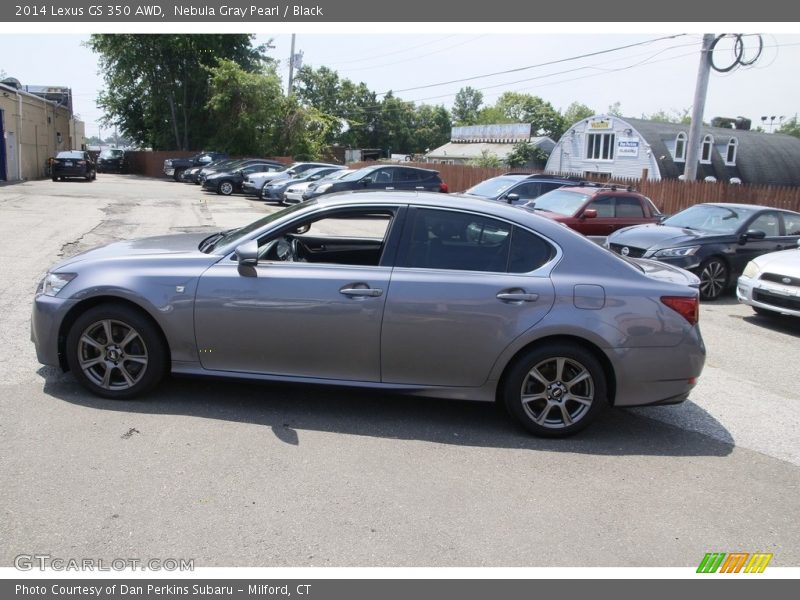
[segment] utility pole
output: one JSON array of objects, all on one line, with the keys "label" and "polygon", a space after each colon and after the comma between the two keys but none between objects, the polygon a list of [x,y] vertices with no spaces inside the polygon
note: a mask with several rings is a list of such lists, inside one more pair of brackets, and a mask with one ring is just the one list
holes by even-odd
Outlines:
[{"label": "utility pole", "polygon": [[291,98],[292,92],[295,57],[295,35],[297,34],[292,34],[291,43],[291,47],[289,61],[289,72],[288,83],[287,96]]},{"label": "utility pole", "polygon": [[715,38],[715,34],[704,34],[698,71],[692,111],[692,119],[687,144],[687,149],[685,161],[684,180],[693,182],[697,176],[697,169],[700,151],[701,137],[700,135],[711,66],[710,55],[711,45]]}]

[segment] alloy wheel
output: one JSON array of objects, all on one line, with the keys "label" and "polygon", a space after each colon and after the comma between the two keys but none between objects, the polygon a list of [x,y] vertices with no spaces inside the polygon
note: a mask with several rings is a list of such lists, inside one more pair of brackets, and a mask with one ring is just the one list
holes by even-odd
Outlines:
[{"label": "alloy wheel", "polygon": [[113,391],[127,390],[137,384],[147,371],[148,361],[148,351],[142,335],[130,325],[118,320],[105,319],[93,323],[84,329],[79,339],[77,356],[79,365],[85,376],[96,385],[106,390]]},{"label": "alloy wheel", "polygon": [[586,367],[575,359],[560,356],[555,356],[544,360],[535,365],[523,379],[520,398],[523,410],[533,423],[542,427],[552,429],[560,429],[572,426],[586,416],[592,405],[595,395],[595,385],[592,375]]}]

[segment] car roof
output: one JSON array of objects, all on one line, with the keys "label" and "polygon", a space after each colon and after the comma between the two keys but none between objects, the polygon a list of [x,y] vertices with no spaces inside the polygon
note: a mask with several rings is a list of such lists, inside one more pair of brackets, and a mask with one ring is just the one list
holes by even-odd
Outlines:
[{"label": "car roof", "polygon": [[400,168],[409,169],[435,174],[439,174],[439,171],[432,169],[423,168],[414,166],[410,166],[397,164],[379,164],[375,165],[369,165],[356,170],[368,169],[373,170],[381,168]]},{"label": "car roof", "polygon": [[776,207],[761,205],[738,203],[728,203],[719,202],[715,203],[702,203],[693,206],[703,205],[714,206],[725,208],[734,208],[754,210],[774,210],[796,214],[800,214],[798,212],[786,209],[783,209]]}]

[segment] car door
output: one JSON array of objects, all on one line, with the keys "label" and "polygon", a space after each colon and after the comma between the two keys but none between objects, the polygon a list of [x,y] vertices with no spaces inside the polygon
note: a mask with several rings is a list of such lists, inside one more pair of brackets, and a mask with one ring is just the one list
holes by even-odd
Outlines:
[{"label": "car door", "polygon": [[[578,219],[577,223],[571,226],[581,233],[588,236],[606,236],[615,230],[615,196],[603,195],[592,200],[576,215]],[[591,209],[596,211],[597,215],[593,218],[581,218],[584,212]]]},{"label": "car door", "polygon": [[391,190],[395,189],[395,176],[396,168],[389,167],[385,167],[374,170],[361,180],[361,183],[364,189],[377,190]]},{"label": "car door", "polygon": [[500,220],[464,211],[419,207],[409,212],[385,307],[381,343],[382,382],[396,384],[477,387],[485,382],[496,359],[511,342],[542,319],[553,306],[554,292],[548,273],[558,254],[557,248],[536,234]]},{"label": "car door", "polygon": [[782,249],[789,243],[788,238],[784,238],[781,229],[782,223],[778,211],[767,211],[759,214],[753,218],[740,230],[739,235],[757,231],[764,232],[765,236],[762,240],[748,236],[744,243],[736,243],[732,266],[734,273],[741,273],[749,260],[766,253]]},{"label": "car door", "polygon": [[[206,271],[199,281],[195,305],[195,328],[200,360],[203,368],[215,371],[374,382],[380,381],[380,330],[391,271],[385,249],[395,247],[389,242],[400,207],[381,207],[383,232],[370,237],[370,228],[377,219],[375,209],[363,209],[345,214],[330,210],[317,212],[307,221],[295,221],[288,227],[292,230],[313,220],[312,231],[318,230],[303,243],[304,235],[294,235],[285,230],[266,235],[258,240],[261,258],[255,267],[242,267],[228,256]],[[306,255],[303,262],[278,260],[280,244],[289,237],[306,245],[315,256]],[[368,215],[363,219],[355,218],[362,213]]]}]

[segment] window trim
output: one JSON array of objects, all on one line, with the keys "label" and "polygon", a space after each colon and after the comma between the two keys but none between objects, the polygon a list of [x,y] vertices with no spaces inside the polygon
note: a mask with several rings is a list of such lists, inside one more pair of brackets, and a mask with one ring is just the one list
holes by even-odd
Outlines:
[{"label": "window trim", "polygon": [[[737,137],[731,137],[728,141],[726,148],[725,163],[726,166],[735,166],[738,153],[738,147],[739,143]],[[730,158],[731,152],[731,150],[734,157]]]},{"label": "window trim", "polygon": [[[584,160],[595,162],[612,163],[615,159],[616,132],[598,132],[586,133],[585,140]],[[593,156],[589,156],[590,142],[591,140],[593,153],[598,148],[594,138],[599,138],[602,142],[599,148],[599,152],[597,157]],[[608,150],[609,158],[602,158],[603,151],[606,146],[606,139],[608,142]]]},{"label": "window trim", "polygon": [[[673,154],[675,162],[685,162],[686,158],[686,149],[688,140],[687,135],[683,132],[679,132],[676,137],[675,142],[675,148]],[[680,144],[682,144],[682,150],[679,154],[678,149]]]},{"label": "window trim", "polygon": [[[711,164],[714,146],[714,137],[710,134],[706,134],[703,138],[701,146],[700,161],[699,159],[700,164]],[[707,158],[703,157],[707,154]],[[706,154],[706,149],[708,150]]]}]

